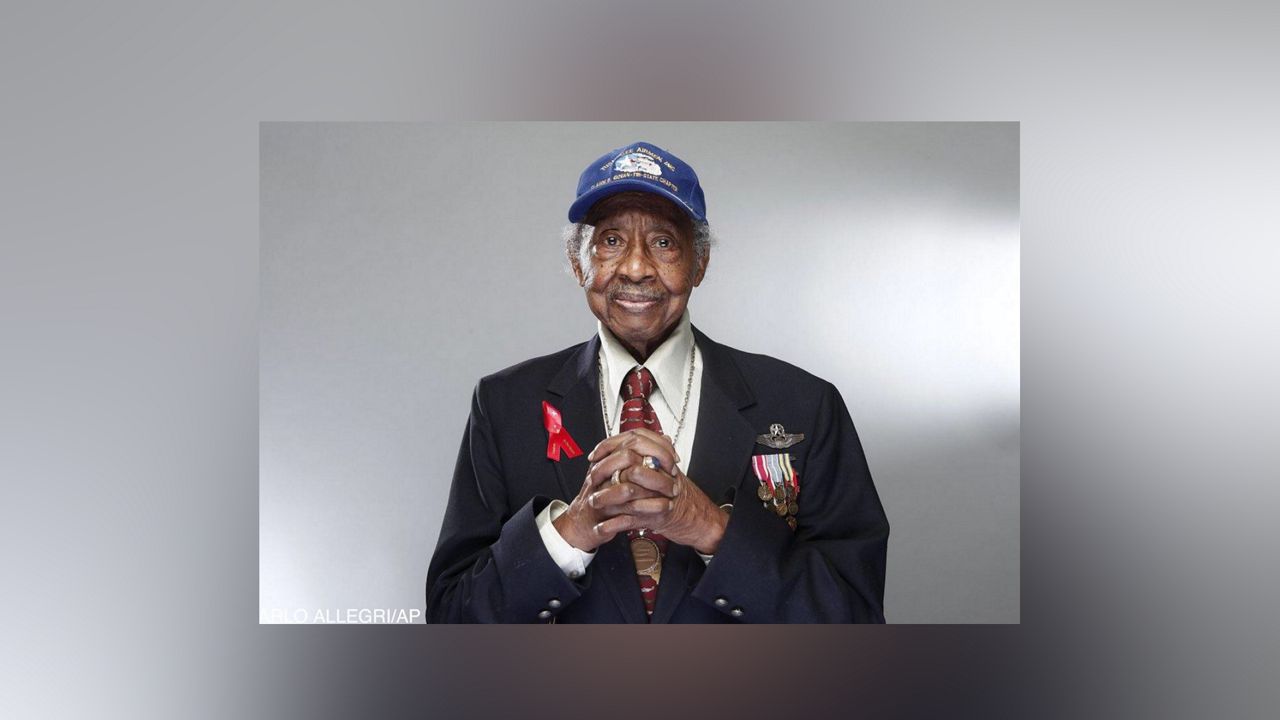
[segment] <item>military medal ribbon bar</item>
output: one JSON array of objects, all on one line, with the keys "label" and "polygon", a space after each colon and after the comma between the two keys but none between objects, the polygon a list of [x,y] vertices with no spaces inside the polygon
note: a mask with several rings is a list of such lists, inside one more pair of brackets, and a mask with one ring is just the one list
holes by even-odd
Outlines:
[{"label": "military medal ribbon bar", "polygon": [[796,516],[799,510],[798,501],[799,489],[798,474],[795,470],[789,453],[754,455],[752,459],[752,468],[760,484],[757,494],[764,507],[771,510],[780,517],[785,519],[789,527],[794,531],[797,525]]}]

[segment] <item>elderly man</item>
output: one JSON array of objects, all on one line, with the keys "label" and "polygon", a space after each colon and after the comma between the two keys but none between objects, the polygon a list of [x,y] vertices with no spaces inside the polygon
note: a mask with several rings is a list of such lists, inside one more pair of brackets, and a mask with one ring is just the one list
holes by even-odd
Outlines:
[{"label": "elderly man", "polygon": [[504,370],[479,381],[455,470],[444,523],[427,578],[427,618],[434,622],[882,622],[887,524],[860,443],[840,394],[832,385],[782,361],[717,344],[690,324],[687,303],[709,268],[711,237],[702,189],[692,168],[658,146],[640,141],[604,154],[581,174],[566,236],[568,260],[598,323],[597,334],[585,343]]}]

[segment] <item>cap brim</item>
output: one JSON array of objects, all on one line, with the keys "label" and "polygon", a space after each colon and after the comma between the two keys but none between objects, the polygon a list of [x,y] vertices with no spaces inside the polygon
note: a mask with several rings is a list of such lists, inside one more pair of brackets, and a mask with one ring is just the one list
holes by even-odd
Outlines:
[{"label": "cap brim", "polygon": [[603,199],[613,195],[628,191],[639,191],[659,195],[672,201],[696,221],[701,222],[705,219],[700,217],[687,204],[673,193],[658,185],[637,179],[623,179],[603,185],[579,197],[569,208],[568,217],[569,221],[574,223],[581,222],[594,204]]}]

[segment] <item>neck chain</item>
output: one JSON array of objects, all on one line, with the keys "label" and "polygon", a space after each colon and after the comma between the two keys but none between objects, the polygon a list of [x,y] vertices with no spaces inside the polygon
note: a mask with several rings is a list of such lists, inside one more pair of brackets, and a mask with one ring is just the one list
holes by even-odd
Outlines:
[{"label": "neck chain", "polygon": [[[689,368],[681,411],[677,421],[676,431],[672,439],[672,447],[676,445],[683,427],[688,406],[695,369],[696,349],[696,343],[691,342],[691,346],[689,362]],[[598,379],[602,416],[607,437],[617,434],[611,430],[612,424],[608,416],[604,380],[605,375],[601,353],[598,357]]]}]

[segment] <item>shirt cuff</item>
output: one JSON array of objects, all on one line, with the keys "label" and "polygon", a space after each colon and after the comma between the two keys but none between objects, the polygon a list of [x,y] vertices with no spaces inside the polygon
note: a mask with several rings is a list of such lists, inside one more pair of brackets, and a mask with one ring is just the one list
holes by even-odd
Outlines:
[{"label": "shirt cuff", "polygon": [[552,523],[569,508],[562,500],[554,500],[535,517],[535,522],[541,538],[553,561],[570,579],[580,579],[585,573],[587,567],[595,556],[595,552],[584,552],[574,547],[564,540]]}]

